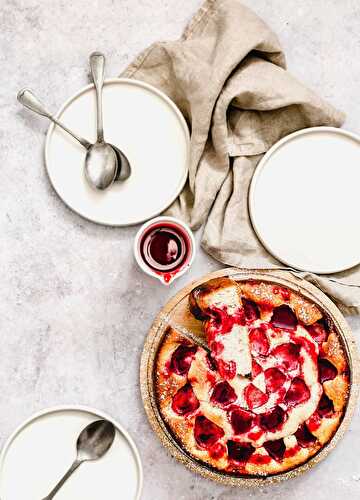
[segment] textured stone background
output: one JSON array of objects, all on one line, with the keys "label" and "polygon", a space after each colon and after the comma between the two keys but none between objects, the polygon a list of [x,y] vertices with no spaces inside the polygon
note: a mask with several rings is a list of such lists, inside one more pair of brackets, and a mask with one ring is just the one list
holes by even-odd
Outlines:
[{"label": "textured stone background", "polygon": [[[200,252],[192,272],[170,289],[163,288],[138,270],[132,259],[131,246],[137,228],[109,229],[86,222],[68,210],[51,189],[43,167],[43,148],[47,122],[20,108],[15,99],[19,88],[29,84],[54,111],[71,95],[88,82],[87,58],[94,49],[103,50],[108,57],[108,75],[117,75],[139,51],[155,40],[177,38],[185,25],[200,4],[200,0],[56,0],[0,0],[0,106],[1,126],[0,173],[0,326],[1,336],[0,379],[0,446],[18,423],[34,412],[50,405],[73,403],[91,405],[107,411],[119,419],[132,434],[139,447],[145,470],[144,500],[220,500],[241,499],[304,500],[309,498],[338,500],[360,498],[360,462],[358,458],[360,423],[358,412],[346,437],[328,459],[309,474],[291,482],[257,492],[228,489],[197,477],[170,458],[151,431],[144,414],[139,393],[138,369],[143,340],[155,314],[168,298],[188,281],[219,267],[217,263]],[[290,70],[301,79],[348,114],[346,128],[360,132],[359,76],[360,70],[360,6],[357,0],[245,0],[278,34],[286,51]],[[352,318],[350,322],[356,332],[360,332],[360,320]]]}]

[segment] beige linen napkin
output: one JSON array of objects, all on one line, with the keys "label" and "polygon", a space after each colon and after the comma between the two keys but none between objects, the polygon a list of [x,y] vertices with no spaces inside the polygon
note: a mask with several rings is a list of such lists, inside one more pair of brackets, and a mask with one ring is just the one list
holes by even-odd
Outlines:
[{"label": "beige linen napkin", "polygon": [[[127,69],[122,76],[143,80],[161,89],[176,103],[185,117],[191,130],[191,156],[188,184],[167,213],[187,221],[194,230],[205,224],[202,246],[210,255],[227,265],[250,268],[276,268],[284,267],[266,251],[254,233],[249,217],[247,199],[249,184],[257,164],[267,150],[282,137],[301,128],[323,125],[340,127],[345,117],[300,83],[286,71],[285,59],[277,38],[262,20],[236,0],[207,0],[194,17],[179,41],[156,43],[143,52]],[[360,267],[331,277],[319,276],[309,273],[298,273],[318,286],[335,300],[344,311],[349,313],[360,312]]]}]

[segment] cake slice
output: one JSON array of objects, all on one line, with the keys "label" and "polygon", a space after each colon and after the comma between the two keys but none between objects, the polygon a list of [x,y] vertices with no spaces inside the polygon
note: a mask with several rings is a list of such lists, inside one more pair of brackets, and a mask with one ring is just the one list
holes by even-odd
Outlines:
[{"label": "cake slice", "polygon": [[220,375],[225,379],[232,379],[237,375],[248,376],[251,372],[252,365],[249,340],[248,329],[246,325],[244,309],[236,282],[228,278],[216,278],[192,290],[189,299],[190,312],[198,319],[203,321],[208,344],[213,357],[216,361]]}]

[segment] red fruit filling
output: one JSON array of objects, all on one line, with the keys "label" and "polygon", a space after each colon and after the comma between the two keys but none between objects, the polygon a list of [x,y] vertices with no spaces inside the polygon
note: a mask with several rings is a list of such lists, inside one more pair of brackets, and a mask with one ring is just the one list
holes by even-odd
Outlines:
[{"label": "red fruit filling", "polygon": [[237,397],[236,393],[232,386],[226,381],[217,383],[213,390],[211,397],[211,402],[220,406],[226,406],[236,401]]},{"label": "red fruit filling", "polygon": [[259,431],[250,432],[248,435],[249,439],[256,441],[262,437],[264,433],[262,430],[257,430]]},{"label": "red fruit filling", "polygon": [[250,460],[250,464],[251,463],[259,465],[266,465],[270,463],[271,462],[271,458],[269,456],[257,454],[253,454]]},{"label": "red fruit filling", "polygon": [[303,348],[310,357],[314,364],[317,362],[318,356],[318,352],[316,348],[316,345],[310,340],[304,337],[300,337],[299,335],[296,339],[297,342],[300,347]]},{"label": "red fruit filling", "polygon": [[172,405],[173,411],[179,415],[184,416],[189,414],[193,412],[199,408],[200,404],[196,397],[191,385],[188,383],[181,388],[180,388],[173,398]]},{"label": "red fruit filling", "polygon": [[317,408],[317,413],[322,417],[327,417],[331,415],[334,411],[334,406],[332,401],[327,397],[325,393],[323,393],[319,402],[319,404]]},{"label": "red fruit filling", "polygon": [[274,308],[272,317],[270,322],[274,327],[282,329],[291,329],[291,330],[295,329],[298,323],[296,316],[290,307],[286,305],[281,305],[281,306]]},{"label": "red fruit filling", "polygon": [[179,345],[172,355],[170,365],[170,369],[175,373],[182,376],[187,374],[190,368],[192,362],[197,350],[197,346]]},{"label": "red fruit filling", "polygon": [[286,380],[286,377],[284,373],[280,370],[276,368],[270,368],[266,370],[265,370],[264,374],[266,387],[267,392],[270,393],[276,392],[278,390],[283,386]]},{"label": "red fruit filling", "polygon": [[308,326],[307,329],[310,334],[315,341],[319,344],[326,342],[329,334],[329,332],[324,322],[320,320],[312,325]]},{"label": "red fruit filling", "polygon": [[210,312],[211,318],[205,322],[204,327],[208,336],[209,341],[213,340],[217,334],[225,334],[230,332],[235,324],[245,325],[245,318],[243,309],[239,309],[233,313],[234,314],[229,315],[226,307],[222,308],[213,307]]},{"label": "red fruit filling", "polygon": [[194,436],[196,441],[199,446],[206,449],[210,449],[218,440],[224,436],[224,433],[223,429],[202,415],[195,418]]},{"label": "red fruit filling", "polygon": [[255,448],[251,444],[247,443],[242,443],[235,441],[229,440],[227,443],[228,455],[229,459],[238,462],[242,463],[246,463],[254,452]]},{"label": "red fruit filling", "polygon": [[252,355],[267,355],[269,350],[269,342],[266,334],[263,329],[259,328],[255,328],[250,331],[249,338]]},{"label": "red fruit filling", "polygon": [[224,456],[225,452],[226,454],[226,450],[225,446],[220,443],[217,443],[211,447],[209,451],[209,453],[212,458],[217,460]]},{"label": "red fruit filling", "polygon": [[220,359],[216,361],[218,366],[218,371],[221,377],[227,380],[230,380],[234,378],[236,374],[236,363],[233,361],[226,362]]},{"label": "red fruit filling", "polygon": [[283,439],[278,439],[280,440],[264,442],[264,445],[263,445],[267,452],[273,459],[277,461],[281,461],[283,459],[286,448]]},{"label": "red fruit filling", "polygon": [[245,318],[250,321],[254,321],[259,318],[260,318],[260,312],[258,307],[257,304],[252,301],[248,299],[243,298],[242,301],[244,311],[245,315]]},{"label": "red fruit filling", "polygon": [[336,368],[331,362],[326,359],[319,359],[318,361],[319,379],[320,383],[322,383],[328,380],[332,380],[336,377],[338,372]]},{"label": "red fruit filling", "polygon": [[252,379],[253,379],[262,372],[262,369],[260,365],[253,359],[252,360],[252,373],[251,375]]},{"label": "red fruit filling", "polygon": [[210,369],[210,370],[215,371],[217,370],[217,365],[216,361],[213,357],[211,353],[207,353],[206,358],[207,363]]},{"label": "red fruit filling", "polygon": [[292,343],[286,343],[277,346],[271,351],[271,355],[275,357],[279,365],[286,370],[294,370],[298,368],[299,362],[299,358],[300,346],[296,344]]},{"label": "red fruit filling", "polygon": [[276,286],[272,288],[275,295],[280,294],[283,300],[288,301],[290,300],[290,291],[287,289],[280,287]]},{"label": "red fruit filling", "polygon": [[296,445],[292,447],[286,449],[284,456],[286,458],[292,457],[296,455],[300,450],[300,446],[298,445]]},{"label": "red fruit filling", "polygon": [[230,421],[234,432],[234,434],[241,434],[245,433],[249,431],[253,425],[255,418],[256,418],[254,414],[250,412],[240,408],[231,411],[230,417]]},{"label": "red fruit filling", "polygon": [[223,342],[213,341],[210,345],[213,355],[218,356],[223,352],[224,348]]},{"label": "red fruit filling", "polygon": [[285,396],[285,401],[289,407],[294,406],[304,403],[309,400],[310,396],[310,391],[306,384],[301,378],[295,377],[292,381],[290,386]]},{"label": "red fruit filling", "polygon": [[310,432],[316,431],[321,425],[321,418],[319,414],[318,414],[316,410],[309,418],[308,420],[307,418],[306,424]]},{"label": "red fruit filling", "polygon": [[248,406],[251,409],[259,407],[265,404],[268,400],[268,395],[264,393],[259,389],[251,383],[245,387],[244,392],[244,396]]},{"label": "red fruit filling", "polygon": [[299,445],[303,448],[306,448],[316,441],[315,435],[311,434],[311,433],[306,425],[307,424],[301,424],[295,434],[295,436]]},{"label": "red fruit filling", "polygon": [[259,420],[259,425],[263,430],[273,432],[277,430],[282,426],[285,421],[287,417],[286,412],[279,406],[277,406],[268,412],[260,415]]}]

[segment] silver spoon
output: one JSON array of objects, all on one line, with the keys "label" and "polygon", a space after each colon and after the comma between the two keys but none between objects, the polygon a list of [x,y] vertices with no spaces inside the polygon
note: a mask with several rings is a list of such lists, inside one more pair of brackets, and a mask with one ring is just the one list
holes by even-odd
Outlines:
[{"label": "silver spoon", "polygon": [[103,122],[102,103],[102,94],[104,79],[105,57],[101,52],[95,52],[90,55],[90,65],[92,77],[96,89],[97,107],[97,144],[102,145],[102,148],[112,148],[116,154],[118,166],[117,171],[114,176],[114,180],[119,181],[125,181],[131,174],[131,169],[129,161],[123,152],[118,148],[112,144],[108,144],[104,142]]},{"label": "silver spoon", "polygon": [[48,495],[42,500],[51,500],[67,480],[80,465],[84,462],[98,460],[110,449],[115,437],[115,427],[111,422],[104,420],[98,420],[88,425],[80,434],[77,441],[77,456],[74,462],[68,471]]},{"label": "silver spoon", "polygon": [[124,181],[126,180],[130,177],[131,173],[131,167],[128,159],[124,153],[118,148],[114,145],[110,144],[114,150],[116,155],[117,155],[118,164],[118,168],[117,173],[115,177],[115,182],[120,181]]},{"label": "silver spoon", "polygon": [[91,175],[85,175],[91,186],[102,190],[112,184],[117,171],[117,158],[113,149],[109,146],[105,149],[98,147],[97,143],[93,144],[72,131],[45,109],[44,105],[41,102],[33,93],[30,89],[25,88],[18,92],[17,98],[19,102],[29,109],[38,114],[46,117],[69,134],[81,144],[87,151],[85,161],[85,168],[86,173],[91,172]]},{"label": "silver spoon", "polygon": [[116,154],[111,145],[107,144],[104,140],[102,101],[102,93],[104,77],[105,58],[104,55],[98,52],[94,52],[90,57],[90,64],[92,76],[96,91],[97,113],[97,141],[88,151],[85,163],[85,174],[91,184],[95,185],[101,189],[105,189],[113,183],[118,169],[118,163]]},{"label": "silver spoon", "polygon": [[24,88],[18,92],[17,96],[17,100],[23,105],[27,108],[36,113],[47,118],[55,124],[61,128],[69,134],[82,145],[85,149],[89,149],[92,144],[85,139],[75,133],[66,126],[47,111],[42,103],[34,94],[30,89]]}]

